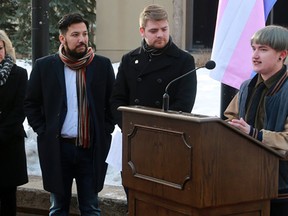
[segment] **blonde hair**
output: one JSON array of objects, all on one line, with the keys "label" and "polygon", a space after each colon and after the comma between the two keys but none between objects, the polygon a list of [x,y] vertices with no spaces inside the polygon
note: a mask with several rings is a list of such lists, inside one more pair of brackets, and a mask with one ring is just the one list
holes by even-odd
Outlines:
[{"label": "blonde hair", "polygon": [[145,28],[148,20],[156,21],[167,20],[168,22],[168,14],[166,10],[162,7],[158,5],[154,4],[152,5],[150,5],[144,8],[142,12],[140,13],[139,22],[140,27],[141,27]]},{"label": "blonde hair", "polygon": [[16,63],[15,49],[14,48],[11,41],[8,36],[5,32],[4,30],[0,30],[0,41],[3,41],[4,45],[4,50],[5,48],[6,55],[8,55],[12,58],[14,63]]}]

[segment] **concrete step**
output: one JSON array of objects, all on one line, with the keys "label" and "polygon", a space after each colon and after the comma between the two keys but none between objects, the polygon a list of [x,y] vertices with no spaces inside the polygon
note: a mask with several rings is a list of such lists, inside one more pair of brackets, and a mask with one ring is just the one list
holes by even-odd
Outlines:
[{"label": "concrete step", "polygon": [[[18,216],[27,216],[48,215],[49,211],[50,203],[50,198],[49,193],[43,190],[42,182],[42,178],[39,176],[29,176],[29,183],[22,186],[18,187],[17,194],[17,198]],[[99,205],[102,212],[102,216],[125,216],[127,211],[127,207],[126,196],[122,186],[117,186],[105,185],[103,189],[99,194]],[[70,213],[71,216],[76,216],[80,215],[77,204],[76,187],[73,183],[72,191],[72,195]]]}]

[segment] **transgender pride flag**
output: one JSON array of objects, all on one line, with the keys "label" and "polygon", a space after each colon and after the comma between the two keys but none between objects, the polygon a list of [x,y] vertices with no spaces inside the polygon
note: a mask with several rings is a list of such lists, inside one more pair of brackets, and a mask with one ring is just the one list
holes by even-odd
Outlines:
[{"label": "transgender pride flag", "polygon": [[218,13],[211,59],[216,62],[216,68],[209,74],[212,78],[232,87],[239,89],[240,86],[243,81],[251,77],[252,67],[252,50],[250,44],[250,40],[252,36],[256,31],[265,26],[265,22],[276,0],[219,0]]}]

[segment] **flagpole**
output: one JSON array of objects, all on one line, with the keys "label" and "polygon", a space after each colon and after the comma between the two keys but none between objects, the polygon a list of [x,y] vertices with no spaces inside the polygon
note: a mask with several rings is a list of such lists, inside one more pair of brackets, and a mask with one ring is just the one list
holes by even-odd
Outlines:
[{"label": "flagpole", "polygon": [[48,54],[49,50],[49,22],[48,13],[49,5],[49,1],[32,0],[32,29],[31,33],[32,39],[32,65],[34,65],[35,60]]},{"label": "flagpole", "polygon": [[220,110],[220,115],[222,120],[226,119],[225,115],[224,117],[224,112],[231,101],[238,91],[238,89],[232,87],[225,84],[221,83],[221,90]]}]

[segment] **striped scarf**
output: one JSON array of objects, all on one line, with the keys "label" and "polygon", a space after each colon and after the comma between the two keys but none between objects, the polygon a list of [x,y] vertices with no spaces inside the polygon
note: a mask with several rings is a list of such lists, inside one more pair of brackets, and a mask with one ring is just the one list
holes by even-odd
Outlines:
[{"label": "striped scarf", "polygon": [[4,85],[6,82],[10,74],[12,68],[14,64],[13,59],[8,55],[6,55],[4,60],[0,63],[0,86]]},{"label": "striped scarf", "polygon": [[86,66],[90,64],[94,57],[94,53],[91,47],[89,47],[85,56],[79,59],[72,59],[65,55],[65,51],[62,43],[59,48],[59,55],[64,64],[76,72],[77,97],[78,99],[78,130],[77,145],[81,146],[84,148],[89,148],[90,144],[90,121],[89,106],[87,97],[86,80]]}]

